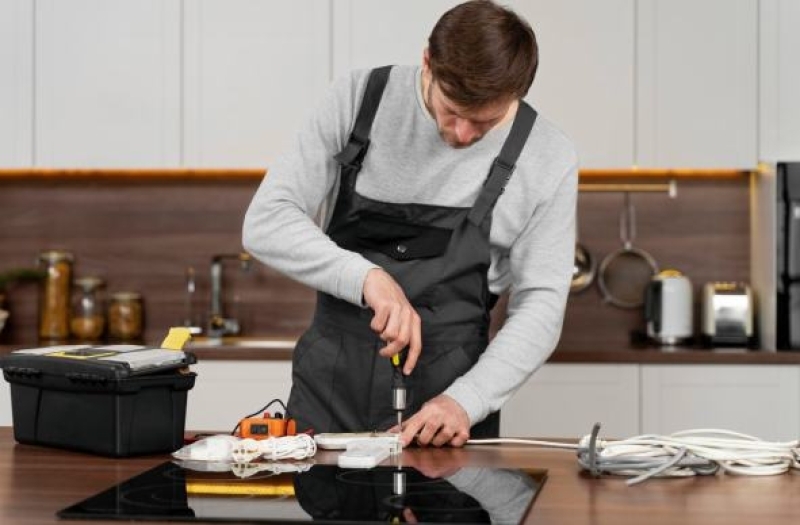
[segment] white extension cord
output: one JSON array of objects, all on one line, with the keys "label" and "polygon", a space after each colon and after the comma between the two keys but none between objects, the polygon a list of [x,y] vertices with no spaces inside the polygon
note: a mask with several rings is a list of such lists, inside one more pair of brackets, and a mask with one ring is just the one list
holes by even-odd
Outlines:
[{"label": "white extension cord", "polygon": [[287,459],[299,460],[315,455],[317,448],[314,438],[307,434],[302,433],[292,436],[274,437],[258,440],[248,438],[239,440],[231,449],[231,457],[235,463],[247,463],[259,458],[266,459],[272,461]]},{"label": "white extension cord", "polygon": [[646,434],[616,441],[598,439],[599,424],[595,424],[592,434],[582,437],[577,444],[508,438],[467,440],[467,445],[495,444],[504,443],[577,450],[580,467],[597,476],[603,473],[630,476],[634,476],[626,482],[632,485],[654,477],[677,477],[716,474],[720,469],[731,474],[747,476],[761,476],[783,474],[791,468],[800,469],[800,440],[785,442],[768,442],[755,437],[727,430],[715,429],[697,429],[682,431],[666,436]]}]

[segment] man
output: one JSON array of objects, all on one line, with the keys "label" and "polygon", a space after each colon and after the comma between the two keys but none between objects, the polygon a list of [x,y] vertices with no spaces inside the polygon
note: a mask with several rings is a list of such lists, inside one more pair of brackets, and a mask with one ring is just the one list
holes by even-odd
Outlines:
[{"label": "man", "polygon": [[[532,28],[514,13],[487,0],[459,4],[442,16],[431,33],[421,67],[403,66],[356,72],[338,82],[302,129],[290,150],[271,168],[246,213],[243,238],[245,248],[258,259],[320,292],[313,324],[299,341],[293,356],[293,383],[288,409],[299,425],[317,432],[348,432],[390,428],[393,421],[391,356],[401,354],[408,396],[407,417],[401,430],[403,444],[462,446],[468,438],[498,436],[500,407],[548,357],[558,341],[573,266],[577,165],[575,150],[569,140],[522,101],[533,80],[539,57]],[[499,293],[511,289],[507,321],[489,345],[488,338],[489,313]]]}]

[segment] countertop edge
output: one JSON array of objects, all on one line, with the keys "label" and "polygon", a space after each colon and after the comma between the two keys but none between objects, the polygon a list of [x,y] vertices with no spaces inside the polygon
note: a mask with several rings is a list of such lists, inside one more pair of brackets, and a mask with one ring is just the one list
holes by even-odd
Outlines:
[{"label": "countertop edge", "polygon": [[[558,349],[548,358],[547,363],[604,364],[730,364],[765,365],[788,364],[800,364],[800,351],[773,351],[738,349],[672,348],[668,349],[648,348],[636,349],[628,348],[615,350],[599,349]],[[283,347],[258,348],[222,344],[218,346],[193,348],[190,346],[185,349],[195,354],[199,362],[220,360],[225,361],[291,361],[294,346],[290,343]],[[0,345],[0,357],[15,350],[38,346],[34,344],[8,344]]]}]

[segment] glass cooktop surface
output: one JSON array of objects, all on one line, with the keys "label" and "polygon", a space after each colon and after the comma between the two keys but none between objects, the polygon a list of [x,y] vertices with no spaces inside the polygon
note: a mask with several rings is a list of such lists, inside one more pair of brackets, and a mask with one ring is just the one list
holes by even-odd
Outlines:
[{"label": "glass cooktop surface", "polygon": [[167,462],[59,512],[60,518],[75,519],[186,521],[236,521],[282,523],[318,521],[378,523],[395,522],[426,523],[519,523],[530,509],[546,479],[547,471],[543,469],[516,470],[481,468],[462,468],[443,477],[430,477],[413,468],[392,466],[369,469],[345,469],[330,465],[316,465],[305,463],[256,463],[245,465],[172,461]]}]

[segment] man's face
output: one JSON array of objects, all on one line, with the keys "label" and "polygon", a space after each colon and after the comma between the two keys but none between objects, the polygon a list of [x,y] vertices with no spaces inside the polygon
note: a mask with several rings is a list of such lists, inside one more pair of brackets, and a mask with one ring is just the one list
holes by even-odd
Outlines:
[{"label": "man's face", "polygon": [[504,119],[508,113],[513,101],[502,101],[491,103],[476,109],[464,109],[450,100],[442,91],[438,83],[433,78],[429,84],[425,102],[435,120],[442,139],[451,147],[459,149],[468,147],[478,141],[490,130]]}]

